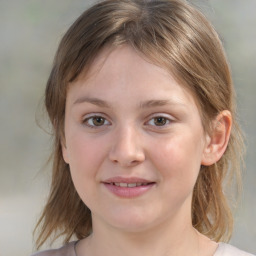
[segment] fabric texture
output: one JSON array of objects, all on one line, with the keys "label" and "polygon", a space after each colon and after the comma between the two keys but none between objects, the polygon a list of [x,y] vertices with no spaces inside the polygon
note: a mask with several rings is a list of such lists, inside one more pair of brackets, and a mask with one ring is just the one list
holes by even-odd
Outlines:
[{"label": "fabric texture", "polygon": [[[36,253],[31,256],[76,256],[75,247],[76,241],[73,241],[58,249],[48,250]],[[219,245],[214,255],[212,256],[256,256],[254,255],[240,250],[235,247],[228,244],[223,243],[219,243]]]},{"label": "fabric texture", "polygon": [[33,256],[76,256],[75,247],[76,241],[72,241],[74,242],[71,242],[58,249],[46,250],[47,251],[38,252],[32,255]]},{"label": "fabric texture", "polygon": [[215,256],[254,256],[254,255],[241,250],[231,245],[223,243],[219,243],[219,245],[214,255]]}]

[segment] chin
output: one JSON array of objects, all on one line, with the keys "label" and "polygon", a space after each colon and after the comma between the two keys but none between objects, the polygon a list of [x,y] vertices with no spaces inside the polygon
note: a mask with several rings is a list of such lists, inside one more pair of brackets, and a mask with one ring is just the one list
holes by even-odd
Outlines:
[{"label": "chin", "polygon": [[111,220],[110,218],[109,220],[109,224],[115,228],[116,228],[125,232],[132,233],[142,232],[149,229],[150,228],[157,222],[157,218],[152,216],[148,216],[144,214],[133,213],[129,212],[131,213],[126,213],[118,214],[118,216],[112,216]]}]

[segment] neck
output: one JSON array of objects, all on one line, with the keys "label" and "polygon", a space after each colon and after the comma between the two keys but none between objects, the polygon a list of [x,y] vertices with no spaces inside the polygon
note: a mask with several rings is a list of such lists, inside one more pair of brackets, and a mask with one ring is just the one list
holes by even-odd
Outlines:
[{"label": "neck", "polygon": [[143,255],[152,256],[181,256],[188,255],[195,256],[199,256],[199,237],[192,224],[185,220],[182,221],[175,219],[169,223],[165,222],[157,227],[137,232],[129,232],[113,228],[109,228],[104,229],[102,224],[95,225],[93,229],[94,231],[92,235],[80,243],[80,248],[78,248],[78,255],[89,255],[98,256],[103,255],[108,256],[112,255],[119,256],[139,256]]}]

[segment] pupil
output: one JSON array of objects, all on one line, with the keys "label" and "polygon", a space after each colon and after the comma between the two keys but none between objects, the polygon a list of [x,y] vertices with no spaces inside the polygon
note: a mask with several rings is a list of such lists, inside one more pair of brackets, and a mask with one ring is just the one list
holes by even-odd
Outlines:
[{"label": "pupil", "polygon": [[159,126],[167,124],[166,123],[166,118],[162,117],[157,117],[157,119],[156,117],[154,121],[155,125]]},{"label": "pupil", "polygon": [[100,117],[95,117],[93,120],[93,122],[95,126],[99,126],[104,124],[104,118]]}]

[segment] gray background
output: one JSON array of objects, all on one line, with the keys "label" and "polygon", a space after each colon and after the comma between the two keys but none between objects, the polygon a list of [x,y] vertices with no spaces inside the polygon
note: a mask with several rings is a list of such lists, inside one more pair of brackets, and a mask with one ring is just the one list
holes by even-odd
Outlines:
[{"label": "gray background", "polygon": [[[48,134],[36,125],[35,115],[42,127],[47,128],[46,118],[42,110],[42,96],[55,51],[62,35],[80,13],[93,1],[79,0],[50,0],[0,0],[0,142],[0,256],[30,255],[33,250],[32,230],[41,210],[47,195],[50,177],[48,168],[43,167],[49,154],[51,139]],[[241,248],[256,254],[256,207],[255,190],[256,174],[255,170],[256,162],[255,146],[256,142],[256,66],[255,62],[256,56],[256,0],[219,0],[201,1],[196,1],[210,18],[220,34],[227,52],[232,68],[235,85],[237,90],[240,119],[247,138],[247,154],[246,161],[247,167],[244,177],[244,191],[239,208],[235,215],[235,230],[231,243]]]}]

